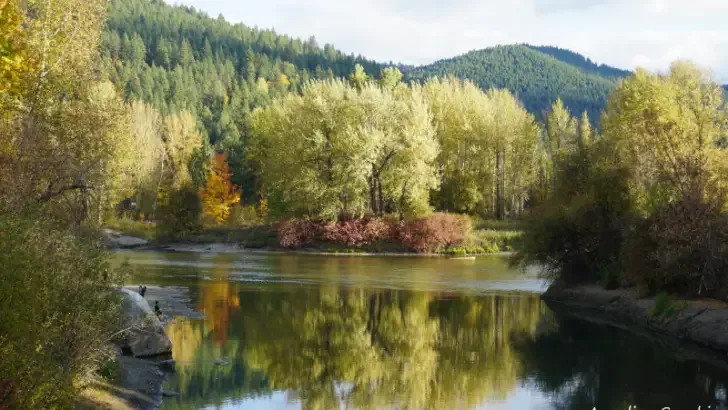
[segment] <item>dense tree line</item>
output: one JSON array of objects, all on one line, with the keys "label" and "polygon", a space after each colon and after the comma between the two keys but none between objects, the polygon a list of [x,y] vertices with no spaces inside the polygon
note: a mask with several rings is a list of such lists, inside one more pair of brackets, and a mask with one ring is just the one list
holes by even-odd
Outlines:
[{"label": "dense tree line", "polygon": [[72,408],[79,391],[99,367],[107,354],[104,350],[105,342],[120,328],[118,318],[119,296],[113,285],[121,279],[111,267],[94,228],[106,209],[124,195],[133,166],[134,158],[125,105],[110,83],[97,71],[99,36],[106,17],[104,2],[92,0],[32,1],[2,0],[0,4],[0,232],[0,275],[3,285],[0,289],[0,406],[7,409],[50,408]]},{"label": "dense tree line", "polygon": [[[545,267],[552,277],[568,284],[599,281],[606,286],[638,285],[646,292],[668,291],[693,296],[728,297],[728,282],[725,273],[728,262],[728,217],[726,213],[728,174],[728,154],[725,143],[728,122],[723,91],[709,76],[690,63],[678,61],[663,75],[651,74],[643,70],[624,80],[610,97],[608,108],[602,120],[603,135],[595,138],[575,138],[576,143],[564,145],[567,149],[553,159],[553,194],[540,206],[535,209],[526,233],[520,258],[524,264],[535,263]],[[547,123],[548,134],[556,121],[562,135],[579,135],[581,127],[550,117]]]},{"label": "dense tree line", "polygon": [[233,173],[233,182],[243,187],[244,199],[250,199],[254,193],[243,159],[251,109],[266,104],[273,98],[297,91],[310,79],[343,77],[352,72],[355,64],[361,64],[368,72],[379,73],[381,65],[360,57],[344,54],[328,44],[320,46],[313,36],[305,41],[278,34],[273,30],[264,30],[226,22],[222,17],[215,19],[190,7],[169,6],[160,0],[113,0],[101,45],[104,64],[113,82],[127,101],[136,100],[148,103],[163,115],[186,111],[194,116],[203,138],[227,153]]},{"label": "dense tree line", "polygon": [[556,99],[561,98],[574,116],[586,111],[591,119],[598,120],[602,109],[606,106],[607,96],[615,87],[617,82],[615,78],[604,77],[582,69],[582,65],[572,65],[525,45],[508,45],[475,51],[456,57],[438,61],[429,65],[417,67],[407,71],[407,79],[423,81],[432,76],[443,77],[451,75],[463,79],[469,79],[483,89],[497,88],[509,90],[521,100],[527,110],[542,119],[544,113]]},{"label": "dense tree line", "polygon": [[253,113],[251,159],[260,173],[260,181],[270,200],[270,208],[276,215],[333,219],[342,215],[356,216],[395,213],[418,216],[435,209],[495,216],[500,219],[521,214],[538,171],[539,129],[534,119],[507,90],[482,91],[473,84],[453,79],[434,80],[410,86],[400,82],[402,74],[395,68],[385,69],[379,81],[369,80],[358,66],[348,82],[341,80],[325,80],[308,83],[300,95],[288,95]]}]

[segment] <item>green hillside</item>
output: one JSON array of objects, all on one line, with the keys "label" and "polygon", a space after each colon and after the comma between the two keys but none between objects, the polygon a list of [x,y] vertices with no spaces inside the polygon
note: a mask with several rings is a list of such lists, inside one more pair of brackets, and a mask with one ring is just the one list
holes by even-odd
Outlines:
[{"label": "green hillside", "polygon": [[239,138],[245,131],[247,114],[253,107],[264,104],[271,98],[299,89],[304,82],[311,78],[338,77],[348,75],[356,64],[361,64],[368,72],[379,73],[381,66],[375,62],[340,52],[330,45],[319,46],[314,37],[304,40],[278,34],[273,30],[264,30],[227,22],[221,17],[215,18],[189,7],[168,5],[161,0],[111,0],[108,23],[102,38],[102,52],[114,83],[123,90],[127,99],[143,100],[164,113],[184,110],[195,113],[213,144],[227,138]]},{"label": "green hillside", "polygon": [[[561,98],[573,114],[577,115],[586,110],[592,120],[598,120],[601,109],[605,106],[608,93],[615,87],[617,81],[616,77],[606,77],[590,71],[587,59],[577,65],[573,65],[526,45],[508,45],[473,51],[463,55],[438,61],[432,64],[413,68],[407,71],[407,79],[421,81],[433,76],[441,77],[451,75],[472,80],[482,88],[506,88],[517,95],[527,109],[539,117],[544,113],[557,98]],[[555,52],[553,47],[545,50],[567,60],[574,60],[575,53]]]},{"label": "green hillside", "polygon": [[558,60],[577,67],[586,72],[606,77],[621,78],[631,75],[630,71],[620,69],[603,64],[598,64],[581,54],[565,49],[549,46],[536,46],[525,44],[525,46],[545,54],[552,56]]}]

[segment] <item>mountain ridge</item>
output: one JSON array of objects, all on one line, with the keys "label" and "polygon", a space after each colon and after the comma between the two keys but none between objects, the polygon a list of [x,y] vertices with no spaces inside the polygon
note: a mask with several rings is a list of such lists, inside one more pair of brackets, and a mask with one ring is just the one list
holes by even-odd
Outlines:
[{"label": "mountain ridge", "polygon": [[[572,114],[579,115],[586,110],[593,122],[598,122],[601,110],[605,107],[607,96],[616,86],[622,71],[613,67],[594,64],[587,58],[577,53],[549,46],[546,50],[555,53],[560,50],[560,59],[528,45],[516,44],[514,45],[501,45],[473,51],[426,65],[414,67],[407,71],[406,78],[411,81],[423,81],[430,77],[454,76],[458,78],[471,80],[483,89],[496,88],[505,88],[518,95],[527,110],[541,118],[557,98],[561,98]],[[583,59],[580,66],[561,61],[568,57],[575,60],[579,58]],[[599,71],[611,73],[615,76],[602,76]]]},{"label": "mountain ridge", "polygon": [[482,49],[419,66],[379,62],[357,55],[343,53],[330,44],[320,46],[313,36],[306,40],[291,37],[271,29],[262,29],[211,17],[207,13],[188,6],[170,5],[161,0],[112,0],[110,16],[102,40],[102,53],[108,60],[112,81],[123,91],[126,98],[147,101],[164,113],[182,109],[194,112],[213,143],[223,139],[225,134],[243,134],[246,127],[244,118],[250,110],[288,92],[297,92],[308,79],[347,77],[356,64],[361,64],[370,76],[379,77],[382,69],[389,66],[400,67],[406,81],[423,81],[432,76],[452,76],[473,81],[482,88],[506,88],[518,96],[527,109],[540,118],[557,98],[561,98],[574,115],[587,111],[593,122],[597,122],[607,96],[616,85],[618,78],[628,75],[628,71],[595,62],[581,54],[556,47],[521,44],[501,45]]}]

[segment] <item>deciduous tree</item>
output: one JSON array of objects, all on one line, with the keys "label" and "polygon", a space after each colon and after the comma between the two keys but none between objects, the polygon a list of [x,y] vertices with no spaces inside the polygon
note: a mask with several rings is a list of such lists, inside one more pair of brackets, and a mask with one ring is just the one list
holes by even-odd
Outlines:
[{"label": "deciduous tree", "polygon": [[217,154],[214,158],[205,187],[200,190],[200,195],[202,202],[204,215],[215,223],[222,223],[227,219],[230,213],[230,208],[240,202],[240,192],[230,181],[231,174],[224,154]]}]

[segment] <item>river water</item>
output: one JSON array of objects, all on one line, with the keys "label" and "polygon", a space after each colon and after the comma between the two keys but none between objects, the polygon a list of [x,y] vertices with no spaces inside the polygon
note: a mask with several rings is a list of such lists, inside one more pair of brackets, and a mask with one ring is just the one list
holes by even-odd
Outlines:
[{"label": "river water", "polygon": [[692,350],[585,321],[552,311],[538,298],[545,286],[536,273],[509,269],[505,256],[486,256],[471,260],[411,257],[323,256],[283,254],[121,251],[116,254],[117,262],[127,261],[134,272],[129,283],[181,288],[187,292],[189,307],[205,315],[201,318],[179,317],[166,329],[174,345],[177,372],[170,375],[164,389],[180,393],[178,397],[165,398],[161,409],[544,409],[604,410],[715,409],[727,409],[728,367],[719,363],[695,359]]}]

